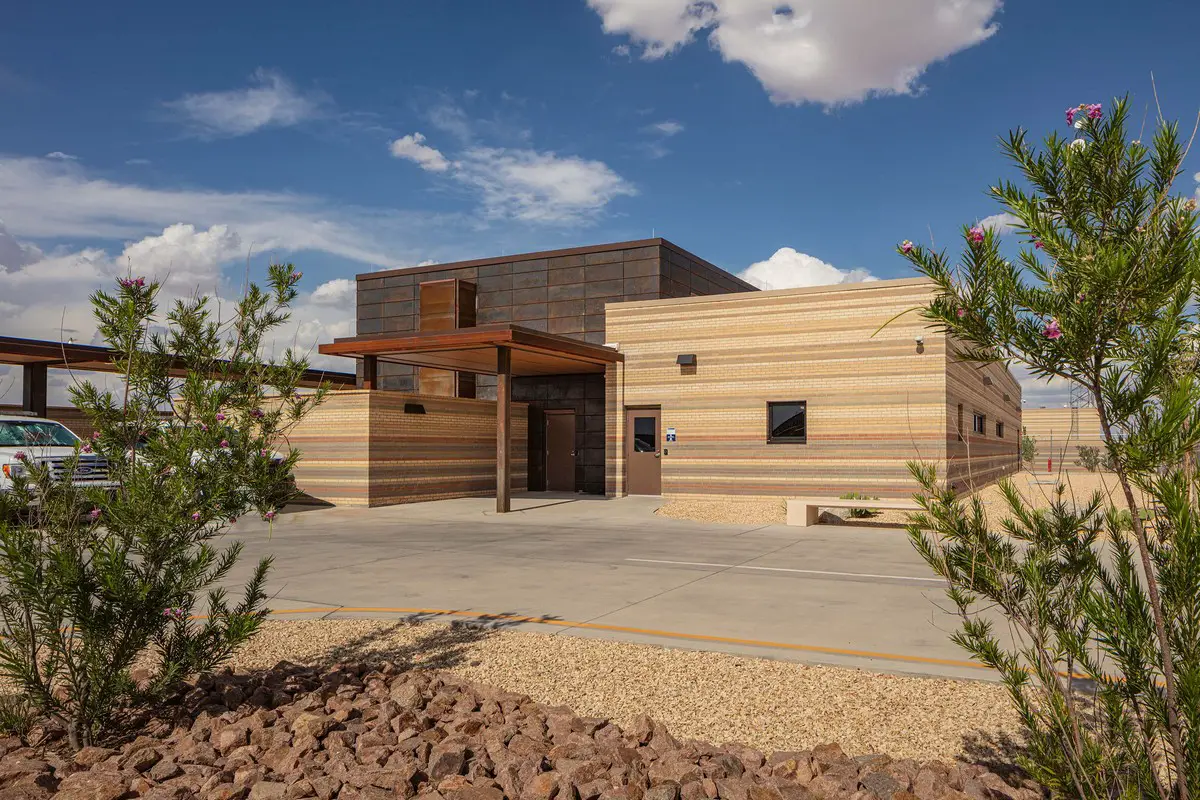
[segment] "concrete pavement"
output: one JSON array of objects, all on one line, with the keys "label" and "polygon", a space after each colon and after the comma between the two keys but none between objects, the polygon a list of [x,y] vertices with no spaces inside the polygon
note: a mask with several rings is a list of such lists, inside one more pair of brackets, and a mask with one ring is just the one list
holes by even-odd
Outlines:
[{"label": "concrete pavement", "polygon": [[947,639],[956,626],[938,581],[899,530],[830,526],[813,529],[703,524],[654,516],[658,499],[528,495],[514,499],[515,513],[496,516],[491,498],[475,498],[369,509],[332,508],[281,514],[273,526],[247,518],[234,528],[247,550],[230,585],[244,580],[257,557],[270,554],[276,558],[269,585],[273,608],[296,616],[389,616],[431,609],[459,619],[501,614],[544,620],[523,625],[550,633],[595,636],[900,672],[978,678],[992,677],[988,672],[966,665],[966,656]]}]

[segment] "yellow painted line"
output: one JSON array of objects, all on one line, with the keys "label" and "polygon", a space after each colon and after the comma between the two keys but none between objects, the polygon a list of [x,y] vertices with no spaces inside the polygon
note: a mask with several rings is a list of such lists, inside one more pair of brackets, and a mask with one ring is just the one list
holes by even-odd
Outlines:
[{"label": "yellow painted line", "polygon": [[491,614],[458,610],[418,608],[336,607],[281,609],[271,611],[271,615],[353,613],[386,613],[468,617],[486,621],[500,621],[539,624],[559,627],[643,635],[693,641],[781,649],[793,651],[888,660],[930,665],[963,667],[986,670],[991,668],[976,662],[849,649],[687,633],[546,618],[504,614]]}]

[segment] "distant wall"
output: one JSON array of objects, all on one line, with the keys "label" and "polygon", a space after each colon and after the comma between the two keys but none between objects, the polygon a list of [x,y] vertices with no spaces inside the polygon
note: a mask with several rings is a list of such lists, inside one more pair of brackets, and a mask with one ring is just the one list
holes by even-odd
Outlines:
[{"label": "distant wall", "polygon": [[[91,439],[94,428],[85,413],[74,407],[49,407],[48,412],[48,418],[59,422],[83,439]],[[0,414],[9,414],[20,413],[23,408],[19,405],[0,405]]]},{"label": "distant wall", "polygon": [[[338,505],[368,507],[459,497],[489,495],[495,493],[495,402],[385,391],[352,390],[333,393],[288,434],[288,442],[302,452],[295,472],[298,486],[309,498]],[[523,491],[527,485],[527,405],[513,402],[512,413],[512,490]],[[426,413],[405,413],[405,404],[421,405]]]},{"label": "distant wall", "polygon": [[1038,455],[1035,465],[1045,470],[1047,459],[1053,457],[1055,471],[1061,465],[1066,468],[1075,467],[1079,446],[1093,446],[1103,451],[1105,447],[1098,414],[1094,407],[1079,408],[1077,422],[1073,422],[1071,408],[1026,408],[1021,418],[1025,433],[1036,440]]}]

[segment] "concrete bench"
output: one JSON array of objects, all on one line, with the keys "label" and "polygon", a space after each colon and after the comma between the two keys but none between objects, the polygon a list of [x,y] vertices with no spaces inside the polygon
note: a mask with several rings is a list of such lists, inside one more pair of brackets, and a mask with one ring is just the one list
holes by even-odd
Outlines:
[{"label": "concrete bench", "polygon": [[787,525],[807,527],[818,524],[820,508],[860,508],[870,510],[921,510],[916,501],[909,499],[855,499],[832,497],[805,497],[786,500],[787,510]]}]

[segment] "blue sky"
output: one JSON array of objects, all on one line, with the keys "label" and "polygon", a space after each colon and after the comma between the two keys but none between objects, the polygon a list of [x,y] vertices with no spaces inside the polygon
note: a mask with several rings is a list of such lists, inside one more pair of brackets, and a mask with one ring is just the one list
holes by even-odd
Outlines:
[{"label": "blue sky", "polygon": [[[949,243],[959,227],[1000,211],[982,193],[995,178],[1012,174],[998,153],[995,137],[1019,125],[1039,135],[1064,126],[1063,109],[1129,92],[1139,110],[1151,103],[1151,70],[1167,115],[1191,120],[1200,105],[1193,44],[1200,8],[1188,3],[1030,2],[987,0],[713,0],[705,5],[679,0],[471,0],[455,3],[210,3],[186,14],[158,2],[12,4],[0,28],[0,333],[92,340],[86,293],[124,269],[169,277],[170,291],[233,293],[248,261],[259,273],[267,258],[294,260],[305,272],[295,340],[306,344],[353,332],[352,275],[371,269],[661,235],[735,273],[760,263],[752,275],[778,286],[909,274],[892,247],[905,237]],[[1179,190],[1194,192],[1195,156]]]}]

